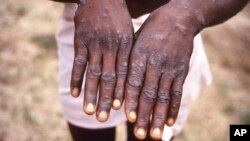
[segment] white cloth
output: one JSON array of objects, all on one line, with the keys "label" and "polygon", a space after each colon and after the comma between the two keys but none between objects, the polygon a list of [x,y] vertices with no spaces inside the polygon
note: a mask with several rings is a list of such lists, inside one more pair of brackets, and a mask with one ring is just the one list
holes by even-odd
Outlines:
[{"label": "white cloth", "polygon": [[[125,114],[123,109],[116,111],[112,110],[109,118],[107,122],[103,123],[97,121],[95,115],[91,116],[84,114],[82,107],[83,103],[83,94],[78,98],[73,98],[70,94],[70,83],[71,71],[73,63],[74,50],[73,49],[74,27],[74,23],[73,19],[74,15],[77,5],[73,4],[65,4],[65,8],[62,17],[61,25],[56,37],[58,47],[59,65],[59,90],[61,103],[64,115],[66,119],[71,123],[77,126],[91,129],[112,127],[124,122],[126,119]],[[172,127],[165,127],[163,136],[163,140],[168,140],[174,135],[178,134],[182,128],[187,118],[188,112],[187,105],[198,96],[201,86],[211,84],[212,79],[207,59],[203,47],[201,36],[197,35],[194,40],[194,47],[192,56],[190,62],[190,69],[183,88],[183,94],[181,106],[178,118],[175,125]],[[147,17],[148,15],[143,16],[133,20],[134,29],[138,30]]]}]

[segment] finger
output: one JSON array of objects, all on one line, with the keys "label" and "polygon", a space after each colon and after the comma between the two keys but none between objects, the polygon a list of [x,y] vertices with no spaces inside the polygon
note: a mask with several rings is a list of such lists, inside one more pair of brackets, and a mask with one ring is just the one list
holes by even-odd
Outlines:
[{"label": "finger", "polygon": [[93,42],[90,47],[89,50],[90,51],[89,56],[89,61],[87,71],[85,87],[84,102],[84,111],[85,113],[90,115],[94,113],[95,111],[97,96],[98,86],[101,73],[101,63],[102,55],[101,51],[97,42]]},{"label": "finger", "polygon": [[138,118],[135,125],[135,136],[139,139],[143,139],[146,137],[147,133],[148,126],[150,122],[150,118],[157,96],[158,85],[159,79],[161,72],[156,66],[148,65],[143,88],[142,89],[139,100],[138,114]]},{"label": "finger", "polygon": [[71,80],[71,95],[75,97],[78,97],[80,94],[82,86],[83,78],[83,77],[87,63],[88,54],[87,49],[87,44],[82,41],[81,35],[76,33],[75,36],[74,43],[75,47],[75,55],[73,65]]},{"label": "finger", "polygon": [[181,102],[183,86],[186,76],[187,75],[181,74],[183,75],[178,75],[175,79],[174,77],[173,83],[171,87],[171,92],[170,90],[171,96],[170,104],[169,106],[167,119],[166,123],[168,126],[172,126],[175,122],[178,115],[179,110]]},{"label": "finger", "polygon": [[156,103],[153,111],[153,115],[150,132],[150,136],[154,139],[156,140],[160,140],[162,136],[163,130],[167,116],[168,106],[169,106],[170,94],[170,89],[173,78],[171,75],[167,74],[163,74],[160,81],[158,91],[158,95]]},{"label": "finger", "polygon": [[129,68],[129,72],[128,76],[127,81],[125,92],[125,111],[127,118],[129,122],[135,122],[137,117],[136,111],[137,111],[138,100],[140,91],[143,83],[145,70],[146,70],[146,58],[143,54],[141,51],[141,53],[138,51],[132,51]]},{"label": "finger", "polygon": [[116,66],[117,72],[117,81],[115,89],[113,105],[113,109],[117,110],[120,109],[121,106],[123,102],[124,95],[125,83],[128,70],[128,60],[130,53],[130,51],[132,47],[132,38],[128,37],[130,36],[126,36],[122,38],[121,43],[118,54],[117,58],[117,68]]},{"label": "finger", "polygon": [[[113,96],[116,80],[116,59],[118,46],[115,44],[109,43],[108,46],[105,47],[103,55],[103,61],[101,81],[100,89],[100,93],[99,98],[97,112],[97,119],[102,122],[105,122],[108,118],[111,107],[112,106]],[[107,41],[111,41],[110,39]]]}]

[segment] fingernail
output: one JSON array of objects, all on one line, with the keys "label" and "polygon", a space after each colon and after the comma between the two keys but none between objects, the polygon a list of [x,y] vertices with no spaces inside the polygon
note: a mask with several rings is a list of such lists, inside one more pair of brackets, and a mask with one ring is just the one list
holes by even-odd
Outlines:
[{"label": "fingernail", "polygon": [[107,115],[108,116],[106,111],[102,111],[98,114],[100,115],[98,116],[100,121],[105,121],[107,119]]},{"label": "fingernail", "polygon": [[169,118],[167,121],[167,122],[171,127],[174,123],[174,119],[173,118]]},{"label": "fingernail", "polygon": [[145,130],[142,128],[138,128],[140,129],[137,129],[136,133],[140,136],[145,136]]},{"label": "fingernail", "polygon": [[161,135],[161,130],[159,128],[155,128],[155,130],[154,128],[152,134],[153,132],[153,136],[158,137],[162,136]]},{"label": "fingernail", "polygon": [[72,96],[75,97],[79,96],[79,89],[77,88],[73,88],[72,92]]},{"label": "fingernail", "polygon": [[116,99],[113,101],[113,107],[116,109],[120,108],[121,104],[120,100]]},{"label": "fingernail", "polygon": [[88,105],[87,103],[86,112],[91,113],[93,113],[95,109],[94,110],[94,105],[91,103],[89,103]]},{"label": "fingernail", "polygon": [[132,121],[135,121],[136,119],[136,113],[133,111],[129,113],[129,116]]}]

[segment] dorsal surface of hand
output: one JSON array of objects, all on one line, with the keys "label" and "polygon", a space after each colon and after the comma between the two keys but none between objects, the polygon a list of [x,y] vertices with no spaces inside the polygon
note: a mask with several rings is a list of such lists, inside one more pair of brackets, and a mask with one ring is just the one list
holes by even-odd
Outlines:
[{"label": "dorsal surface of hand", "polygon": [[[97,119],[102,122],[107,121],[111,107],[118,110],[121,106],[123,101],[124,86],[128,68],[128,59],[130,51],[132,47],[133,33],[133,29],[131,19],[124,0],[81,0],[75,15],[75,37],[74,41],[75,49],[75,55],[72,73],[71,86],[71,94],[76,97],[80,95],[85,69],[86,67],[86,80],[84,94],[84,104],[83,108],[86,114],[94,114],[96,111]],[[98,103],[96,102],[98,97]]]}]

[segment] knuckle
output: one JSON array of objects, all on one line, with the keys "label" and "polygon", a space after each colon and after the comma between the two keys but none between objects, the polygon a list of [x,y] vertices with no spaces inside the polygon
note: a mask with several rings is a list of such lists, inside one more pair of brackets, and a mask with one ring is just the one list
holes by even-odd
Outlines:
[{"label": "knuckle", "polygon": [[91,65],[89,69],[89,71],[90,75],[96,77],[100,77],[101,73],[101,68],[99,66],[95,65]]},{"label": "knuckle", "polygon": [[165,62],[166,55],[165,55],[161,52],[160,51],[158,52],[159,51],[152,53],[150,56],[148,61],[149,65],[154,66],[163,66],[164,60]]},{"label": "knuckle", "polygon": [[154,122],[159,123],[164,123],[165,121],[165,116],[162,114],[158,114],[160,115],[155,115],[153,118]]},{"label": "knuckle", "polygon": [[130,76],[128,80],[128,85],[135,88],[140,89],[142,86],[142,80],[143,82],[142,78],[141,78],[137,75],[134,74],[130,75]]},{"label": "knuckle", "polygon": [[110,31],[106,32],[108,33],[102,33],[100,36],[100,44],[106,48],[106,49],[111,50],[116,49],[118,48],[119,38],[118,36]]},{"label": "knuckle", "polygon": [[154,102],[155,101],[157,97],[156,92],[156,88],[154,87],[149,86],[145,86],[142,91],[142,98],[150,102]]},{"label": "knuckle", "polygon": [[132,35],[127,34],[123,34],[122,37],[121,47],[124,48],[130,47],[132,43]]},{"label": "knuckle", "polygon": [[189,65],[189,61],[185,60],[181,60],[183,61],[180,61],[175,69],[175,74],[176,76],[181,75],[186,75],[188,72]]},{"label": "knuckle", "polygon": [[128,85],[129,85],[135,88],[140,89],[142,86],[143,78],[142,74],[144,73],[142,73],[144,69],[145,65],[141,62],[134,62],[136,63],[132,63],[132,71],[130,73],[128,80]]},{"label": "knuckle", "polygon": [[82,76],[77,76],[79,75],[75,76],[77,75],[73,76],[72,77],[71,85],[75,85],[74,86],[78,84],[78,81],[79,83],[82,79]]},{"label": "knuckle", "polygon": [[186,69],[183,67],[177,67],[179,68],[175,69],[175,76],[180,76],[178,75],[184,74]]},{"label": "knuckle", "polygon": [[106,109],[110,107],[112,103],[112,97],[110,96],[103,96],[105,97],[101,97],[99,105],[101,106],[99,107]]},{"label": "knuckle", "polygon": [[125,76],[127,75],[128,71],[127,63],[126,62],[122,64],[123,65],[118,66],[117,70],[117,74],[120,76],[126,77]]},{"label": "knuckle", "polygon": [[84,67],[87,63],[87,59],[86,61],[85,57],[76,57],[74,60],[74,65],[75,65],[79,66],[77,65],[83,66],[84,64]]},{"label": "knuckle", "polygon": [[[146,124],[150,121],[150,117],[145,115],[142,115],[138,117],[138,119],[137,123],[140,124]],[[139,124],[139,126],[140,126],[140,125]]]},{"label": "knuckle", "polygon": [[116,80],[116,74],[113,72],[109,72],[107,73],[103,73],[101,77],[101,79],[104,83],[109,84],[115,84]]},{"label": "knuckle", "polygon": [[145,66],[146,63],[142,60],[137,60],[131,63],[133,64],[131,64],[132,70],[132,74],[138,74],[136,73],[141,72],[145,69],[146,65]]},{"label": "knuckle", "polygon": [[170,101],[170,97],[169,92],[168,90],[164,90],[160,91],[158,96],[157,101],[160,103],[166,103]]},{"label": "knuckle", "polygon": [[182,91],[180,90],[177,91],[176,89],[174,92],[173,90],[173,94],[172,92],[174,98],[176,98],[180,99],[182,96]]},{"label": "knuckle", "polygon": [[129,108],[134,109],[138,106],[138,101],[135,99],[131,99],[133,98],[129,99],[126,103],[127,104]]}]

